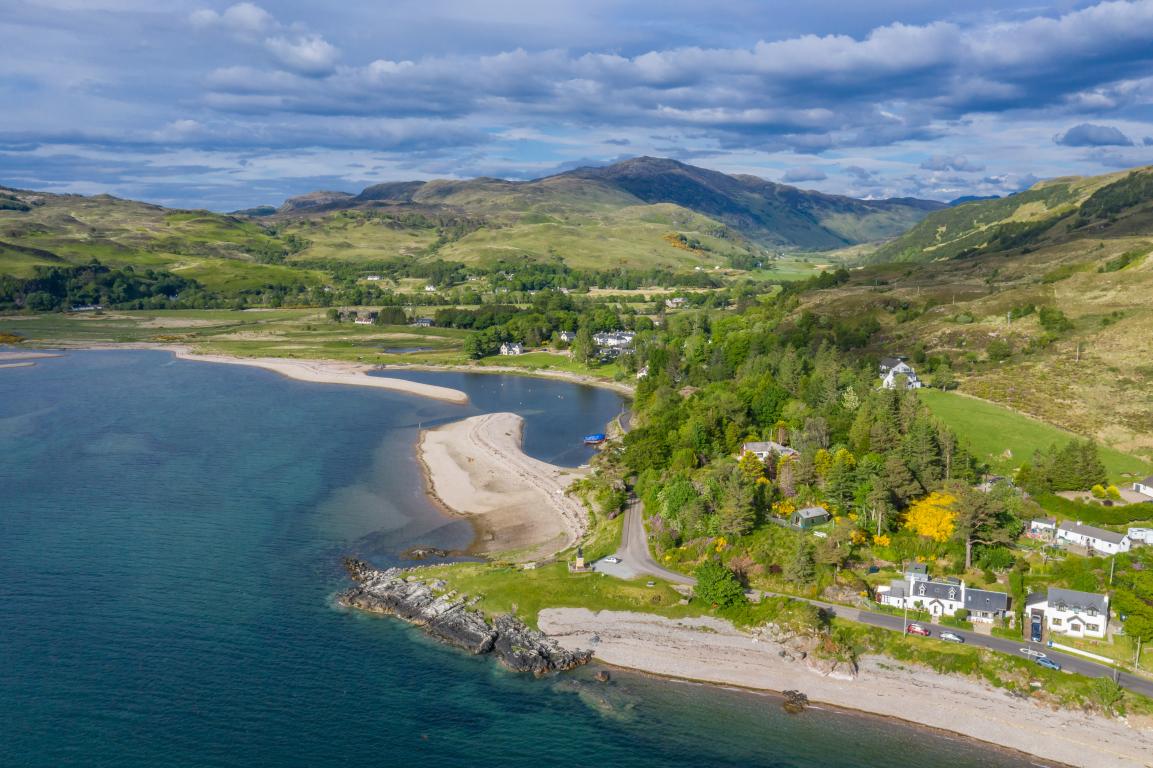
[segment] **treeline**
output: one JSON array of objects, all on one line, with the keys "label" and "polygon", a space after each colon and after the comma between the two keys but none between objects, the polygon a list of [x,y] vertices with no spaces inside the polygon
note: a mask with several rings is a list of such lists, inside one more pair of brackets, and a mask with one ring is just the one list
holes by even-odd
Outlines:
[{"label": "treeline", "polygon": [[1091,440],[1078,441],[1074,440],[1062,446],[1052,446],[1048,450],[1035,453],[1031,461],[1022,465],[1017,472],[1016,481],[1019,486],[1031,494],[1038,495],[1063,491],[1075,491],[1088,490],[1096,486],[1108,486],[1108,473],[1100,457],[1097,445]]},{"label": "treeline", "polygon": [[167,308],[179,301],[215,300],[195,281],[164,271],[150,269],[137,271],[131,267],[113,268],[95,261],[82,266],[35,266],[33,277],[25,279],[0,274],[0,309],[43,311],[67,310],[76,306],[97,305],[122,308]]}]

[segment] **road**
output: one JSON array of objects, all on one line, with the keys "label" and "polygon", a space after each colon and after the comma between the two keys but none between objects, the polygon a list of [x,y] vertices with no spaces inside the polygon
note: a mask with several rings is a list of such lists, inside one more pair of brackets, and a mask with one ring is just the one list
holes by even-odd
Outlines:
[{"label": "road", "polygon": [[[602,560],[592,564],[595,570],[623,578],[635,578],[646,575],[683,585],[695,585],[695,579],[662,567],[651,556],[644,527],[643,508],[639,499],[632,498],[626,511],[620,546],[614,556],[621,561],[615,565]],[[1057,651],[1042,644],[1002,638],[949,627],[931,626],[930,629],[937,637],[941,631],[948,631],[965,638],[967,644],[986,648],[1007,654],[1021,656],[1021,649],[1027,647],[1040,652],[1061,665],[1062,669],[1095,678],[1111,678],[1114,674],[1114,668],[1083,657]],[[902,617],[828,603],[823,601],[776,593],[761,594],[803,600],[819,607],[840,618],[896,631],[903,631],[905,625]],[[1153,681],[1120,671],[1116,680],[1125,688],[1153,698]]]},{"label": "road", "polygon": [[691,585],[696,584],[694,579],[662,567],[651,556],[644,527],[643,508],[639,498],[632,497],[626,510],[620,546],[614,555],[620,562],[615,564],[600,560],[592,565],[595,570],[624,578],[635,578],[646,575],[656,577],[676,584]]}]

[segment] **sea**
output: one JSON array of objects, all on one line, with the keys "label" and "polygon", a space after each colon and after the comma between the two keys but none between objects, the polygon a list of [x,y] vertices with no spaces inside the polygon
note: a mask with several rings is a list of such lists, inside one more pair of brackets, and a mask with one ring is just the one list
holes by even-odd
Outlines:
[{"label": "sea", "polygon": [[399,621],[341,610],[333,597],[347,586],[340,559],[355,554],[382,566],[402,562],[402,552],[418,544],[454,550],[470,544],[470,526],[445,516],[428,500],[414,450],[419,428],[487,411],[512,410],[526,419],[525,449],[538,458],[575,467],[591,455],[579,438],[601,428],[627,405],[616,393],[558,381],[459,373],[405,374],[465,391],[472,401],[465,407],[382,390],[298,382],[255,368],[178,360],[163,351],[70,351],[23,368],[0,368],[0,768],[336,766],[628,766],[938,768],[1027,766],[1030,760],[973,742],[866,715],[819,708],[788,716],[776,696],[672,681],[616,670],[609,685],[594,682],[591,668],[540,680],[509,673],[490,661],[437,644]]}]

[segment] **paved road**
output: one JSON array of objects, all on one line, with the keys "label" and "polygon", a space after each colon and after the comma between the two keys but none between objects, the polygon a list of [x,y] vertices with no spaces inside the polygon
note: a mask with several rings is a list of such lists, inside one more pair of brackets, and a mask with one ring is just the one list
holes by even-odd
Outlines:
[{"label": "paved road", "polygon": [[644,575],[653,576],[676,584],[693,585],[696,581],[690,577],[675,572],[662,567],[651,556],[644,527],[641,501],[635,497],[630,499],[625,515],[620,546],[614,556],[622,562],[615,564],[603,560],[597,561],[593,566],[595,570],[626,578],[636,578]]},{"label": "paved road", "polygon": [[[626,578],[648,575],[678,584],[695,585],[695,579],[661,567],[651,556],[644,528],[642,505],[639,499],[632,498],[626,511],[621,544],[615,555],[621,562],[613,565],[602,560],[593,565],[595,570]],[[1114,668],[1080,656],[1061,652],[1040,644],[1002,638],[939,625],[929,627],[936,637],[942,631],[949,631],[965,638],[967,644],[987,648],[1012,655],[1022,656],[1020,649],[1028,647],[1041,652],[1058,663],[1065,670],[1096,678],[1113,678]],[[762,593],[766,595],[800,599],[824,609],[840,618],[902,632],[905,626],[903,617],[863,610],[816,600],[775,593]],[[1128,689],[1153,698],[1153,681],[1120,671],[1117,677],[1119,684]]]}]

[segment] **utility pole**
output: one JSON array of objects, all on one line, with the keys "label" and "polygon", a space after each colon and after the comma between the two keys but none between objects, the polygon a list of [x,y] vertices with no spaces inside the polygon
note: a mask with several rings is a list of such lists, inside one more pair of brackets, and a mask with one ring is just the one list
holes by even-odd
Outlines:
[{"label": "utility pole", "polygon": [[1139,670],[1139,665],[1141,650],[1142,638],[1139,634],[1137,641],[1137,648],[1134,663],[1134,668]]},{"label": "utility pole", "polygon": [[1111,559],[1109,582],[1110,587],[1113,583],[1114,574],[1115,566],[1115,554]]},{"label": "utility pole", "polygon": [[903,636],[907,636],[908,632],[908,596],[906,596],[903,602],[904,606],[904,619],[902,628],[902,632]]}]

